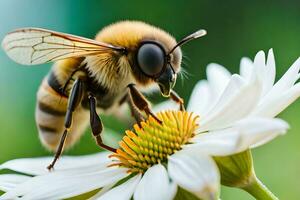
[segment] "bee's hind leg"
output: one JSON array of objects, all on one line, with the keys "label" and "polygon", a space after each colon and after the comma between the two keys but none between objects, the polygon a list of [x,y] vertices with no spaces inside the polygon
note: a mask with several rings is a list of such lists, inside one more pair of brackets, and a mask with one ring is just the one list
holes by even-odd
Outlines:
[{"label": "bee's hind leg", "polygon": [[128,86],[129,90],[129,97],[132,102],[136,108],[137,108],[141,111],[144,111],[147,115],[151,115],[154,119],[160,123],[162,123],[162,121],[154,114],[150,108],[150,106],[148,102],[144,96],[143,95],[143,94],[138,91],[133,84],[129,84]]},{"label": "bee's hind leg", "polygon": [[101,139],[101,134],[103,129],[103,125],[101,120],[96,111],[96,98],[91,94],[89,94],[88,99],[89,99],[90,115],[90,123],[92,131],[92,133],[98,146],[99,146],[107,150],[114,152],[116,152],[116,149],[111,147],[104,144],[102,138]]},{"label": "bee's hind leg", "polygon": [[171,99],[180,105],[180,111],[185,111],[184,100],[173,90],[172,89],[170,95],[170,99]]},{"label": "bee's hind leg", "polygon": [[72,124],[73,113],[80,103],[82,99],[84,92],[84,83],[82,80],[78,79],[76,79],[72,87],[71,92],[69,96],[69,98],[67,110],[65,118],[65,125],[64,123],[65,128],[64,132],[62,136],[54,158],[50,165],[47,167],[49,170],[53,169],[54,166],[56,162],[60,156],[63,150],[64,144],[67,137],[67,135]]}]

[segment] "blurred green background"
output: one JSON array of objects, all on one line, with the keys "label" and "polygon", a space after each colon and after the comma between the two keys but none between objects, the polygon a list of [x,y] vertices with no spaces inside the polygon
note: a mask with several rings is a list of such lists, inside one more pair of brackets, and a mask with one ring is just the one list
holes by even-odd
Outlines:
[{"label": "blurred green background", "polygon": [[[97,1],[63,0],[41,1],[29,0],[25,1],[15,0],[0,0],[0,38],[13,29],[28,26],[41,27],[74,34],[92,38],[103,27],[113,22],[126,19],[141,20],[159,26],[171,33],[178,39],[200,28],[208,29],[208,35],[204,38],[190,43],[184,46],[183,50],[186,57],[184,67],[190,73],[189,78],[177,84],[176,90],[187,100],[192,89],[197,80],[205,78],[205,66],[211,62],[216,62],[225,66],[232,72],[238,72],[240,57],[247,56],[253,58],[256,52],[261,49],[266,51],[270,48],[274,49],[277,67],[277,76],[281,76],[300,55],[300,1],[263,1],[259,0],[251,1],[218,1],[214,0],[198,1],[153,0],[149,1]],[[39,67],[25,68],[8,59],[4,52],[0,50],[0,163],[14,158],[52,155],[42,147],[37,136],[34,118],[35,97],[38,86],[49,69],[51,65],[47,64]],[[254,150],[255,169],[260,179],[281,199],[298,199],[300,195],[299,185],[300,175],[300,132],[299,116],[300,101],[297,101],[279,116],[291,123],[291,129],[287,135],[276,140],[265,146]],[[74,155],[90,153],[99,151],[92,138],[91,134],[85,134],[81,141],[66,154]],[[222,199],[254,199],[247,194],[239,190],[222,187]],[[114,123],[111,117],[104,117],[105,127],[111,127]],[[120,123],[115,129],[121,133],[125,126]]]}]

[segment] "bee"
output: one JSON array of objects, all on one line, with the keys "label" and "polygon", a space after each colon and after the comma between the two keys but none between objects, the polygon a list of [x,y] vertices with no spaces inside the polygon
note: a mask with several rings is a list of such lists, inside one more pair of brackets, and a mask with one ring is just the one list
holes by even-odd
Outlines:
[{"label": "bee", "polygon": [[187,42],[205,35],[206,30],[199,30],[177,42],[172,36],[160,28],[138,21],[122,21],[110,25],[102,29],[96,36],[94,40],[72,35],[39,28],[24,28],[8,33],[2,41],[2,47],[10,58],[18,63],[25,65],[35,65],[50,62],[55,62],[48,74],[43,80],[37,93],[37,100],[35,116],[40,139],[43,145],[56,152],[53,160],[48,167],[49,170],[53,168],[63,149],[72,146],[80,137],[89,123],[97,145],[115,153],[116,149],[104,144],[101,138],[103,127],[101,120],[97,112],[108,113],[112,110],[117,108],[124,103],[128,103],[133,117],[139,122],[144,120],[144,114],[153,116],[159,123],[160,121],[151,110],[149,103],[140,91],[150,86],[157,84],[163,96],[172,99],[180,105],[180,109],[184,111],[184,102],[172,89],[175,84],[177,75],[180,71],[182,56],[180,46]]}]

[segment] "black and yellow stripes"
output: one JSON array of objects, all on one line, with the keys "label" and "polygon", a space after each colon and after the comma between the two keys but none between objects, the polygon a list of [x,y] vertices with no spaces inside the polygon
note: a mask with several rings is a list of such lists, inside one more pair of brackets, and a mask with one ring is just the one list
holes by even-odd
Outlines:
[{"label": "black and yellow stripes", "polygon": [[41,85],[37,94],[36,117],[36,121],[40,136],[41,139],[44,145],[49,148],[54,150],[59,140],[63,125],[65,113],[66,113],[67,99],[66,97],[63,97],[52,88],[49,86],[48,81],[44,80]]},{"label": "black and yellow stripes", "polygon": [[57,110],[57,109],[50,105],[48,105],[44,103],[42,101],[38,102],[38,106],[37,104],[39,110],[45,113],[56,116],[65,116],[66,112],[65,111]]},{"label": "black and yellow stripes", "polygon": [[[37,96],[36,114],[36,121],[37,127],[39,131],[39,135],[42,142],[48,149],[52,150],[56,150],[57,146],[59,143],[62,134],[64,130],[64,125],[65,115],[67,107],[68,98],[61,96],[57,93],[49,86],[47,81],[45,79],[39,89]],[[73,121],[72,126],[70,129],[70,133],[67,138],[65,145],[66,149],[67,148],[73,145],[79,138],[83,133],[88,123],[89,118],[88,111],[81,107],[80,107],[73,113]]]},{"label": "black and yellow stripes", "polygon": [[55,133],[55,134],[59,131],[55,129],[57,128],[53,128],[42,125],[39,125],[38,128],[42,131],[44,132]]}]

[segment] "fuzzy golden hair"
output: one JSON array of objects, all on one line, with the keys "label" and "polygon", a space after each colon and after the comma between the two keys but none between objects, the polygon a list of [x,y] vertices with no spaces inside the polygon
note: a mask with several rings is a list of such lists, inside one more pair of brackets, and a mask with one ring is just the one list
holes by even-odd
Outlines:
[{"label": "fuzzy golden hair", "polygon": [[[158,42],[162,44],[165,48],[166,52],[168,52],[177,44],[176,39],[172,35],[161,29],[157,27],[138,21],[121,21],[107,26],[100,31],[95,38],[97,41],[101,41],[107,43],[118,46],[122,46],[135,51],[139,44],[144,40],[153,40]],[[177,48],[174,52],[172,57],[174,57],[173,61],[175,66],[173,66],[178,72],[181,62],[181,49]]]},{"label": "fuzzy golden hair", "polygon": [[[118,83],[119,85],[121,80],[125,79],[134,83],[135,83],[142,88],[150,85],[154,83],[154,80],[148,77],[144,76],[138,67],[135,62],[135,57],[139,46],[143,41],[150,40],[155,41],[163,46],[166,52],[169,52],[176,44],[175,38],[161,29],[143,22],[135,21],[121,21],[105,27],[96,36],[95,40],[118,46],[125,47],[129,54],[120,56],[118,53],[111,53],[101,54],[101,56],[90,56],[86,58],[90,74],[107,87],[113,90]],[[179,47],[170,55],[172,65],[177,74],[180,70],[181,60],[182,55]],[[121,84],[125,84],[128,82],[124,81]]]}]

